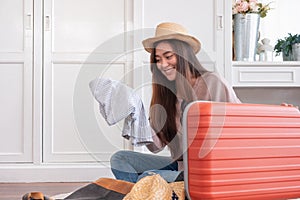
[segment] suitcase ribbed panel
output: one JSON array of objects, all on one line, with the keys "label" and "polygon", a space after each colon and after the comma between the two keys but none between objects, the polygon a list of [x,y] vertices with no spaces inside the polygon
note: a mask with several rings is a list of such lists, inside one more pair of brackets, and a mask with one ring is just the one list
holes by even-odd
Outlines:
[{"label": "suitcase ribbed panel", "polygon": [[186,122],[187,157],[187,166],[188,195],[192,200],[201,199],[284,199],[300,197],[300,113],[296,108],[273,105],[239,104],[208,102],[195,102],[188,107]]}]

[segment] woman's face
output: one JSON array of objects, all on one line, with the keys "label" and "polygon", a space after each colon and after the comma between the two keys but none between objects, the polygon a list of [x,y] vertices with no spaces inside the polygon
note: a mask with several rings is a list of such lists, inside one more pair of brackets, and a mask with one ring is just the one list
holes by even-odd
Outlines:
[{"label": "woman's face", "polygon": [[177,62],[177,58],[171,46],[168,42],[164,42],[164,41],[157,44],[155,54],[156,63],[158,68],[166,78],[170,81],[174,81],[176,77],[177,71],[176,72]]}]

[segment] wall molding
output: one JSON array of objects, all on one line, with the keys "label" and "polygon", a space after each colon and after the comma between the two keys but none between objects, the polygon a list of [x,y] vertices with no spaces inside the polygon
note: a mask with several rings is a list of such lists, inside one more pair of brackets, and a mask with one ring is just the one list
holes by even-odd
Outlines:
[{"label": "wall molding", "polygon": [[100,178],[106,177],[113,178],[113,174],[112,174],[109,166],[102,164],[83,164],[43,164],[39,165],[29,164],[0,164],[0,182],[4,183],[17,182],[78,182],[87,182],[94,181]]}]

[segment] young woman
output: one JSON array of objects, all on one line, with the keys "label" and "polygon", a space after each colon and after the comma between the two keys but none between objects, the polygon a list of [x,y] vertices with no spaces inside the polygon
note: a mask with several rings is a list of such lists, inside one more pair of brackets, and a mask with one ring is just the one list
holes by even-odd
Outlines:
[{"label": "young woman", "polygon": [[194,37],[188,34],[184,27],[178,24],[169,22],[159,24],[156,29],[155,37],[149,38],[143,41],[144,49],[152,54],[150,58],[152,75],[152,96],[150,108],[150,123],[153,130],[153,143],[146,145],[151,152],[156,153],[168,146],[172,157],[167,157],[130,151],[120,151],[115,153],[111,158],[111,163],[112,171],[116,178],[132,182],[136,182],[141,178],[148,175],[159,174],[168,182],[182,180],[183,163],[182,158],[183,153],[182,144],[181,116],[185,105],[196,100],[240,103],[233,90],[224,79],[214,72],[209,72],[201,65],[196,56],[201,47],[201,43]]}]

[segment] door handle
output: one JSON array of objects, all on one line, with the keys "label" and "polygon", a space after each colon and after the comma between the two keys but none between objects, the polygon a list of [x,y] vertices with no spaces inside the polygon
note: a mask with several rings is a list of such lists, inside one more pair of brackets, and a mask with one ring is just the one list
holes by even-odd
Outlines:
[{"label": "door handle", "polygon": [[51,25],[50,16],[45,16],[45,23],[44,21],[45,25],[44,24],[45,31],[50,31]]},{"label": "door handle", "polygon": [[32,16],[29,12],[26,16],[26,22],[25,29],[27,30],[31,30],[32,28]]},{"label": "door handle", "polygon": [[222,30],[224,26],[223,25],[223,16],[217,16],[217,28],[218,30]]}]

